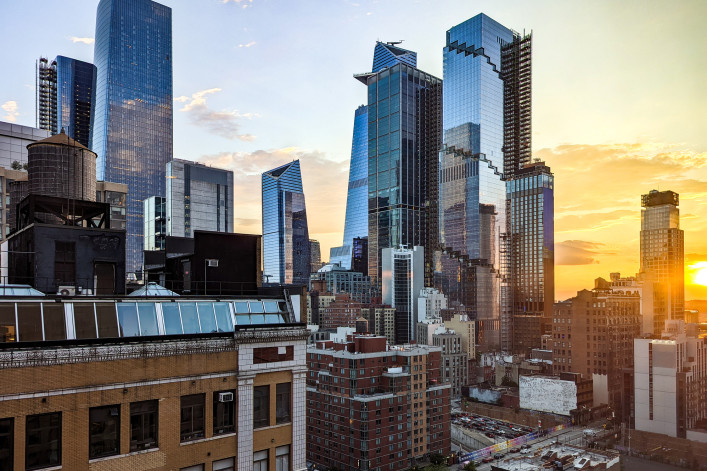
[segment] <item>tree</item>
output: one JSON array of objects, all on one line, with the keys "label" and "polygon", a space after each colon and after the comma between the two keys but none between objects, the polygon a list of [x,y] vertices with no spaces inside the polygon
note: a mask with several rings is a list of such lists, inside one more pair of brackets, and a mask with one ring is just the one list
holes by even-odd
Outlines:
[{"label": "tree", "polygon": [[436,453],[431,453],[429,456],[430,462],[437,465],[444,464],[445,460],[445,458],[442,454]]},{"label": "tree", "polygon": [[463,470],[466,471],[476,471],[476,466],[474,462],[472,461],[471,461],[466,465],[464,466]]},{"label": "tree", "polygon": [[11,163],[11,168],[14,170],[21,170],[22,168],[22,166],[19,161],[16,160]]}]

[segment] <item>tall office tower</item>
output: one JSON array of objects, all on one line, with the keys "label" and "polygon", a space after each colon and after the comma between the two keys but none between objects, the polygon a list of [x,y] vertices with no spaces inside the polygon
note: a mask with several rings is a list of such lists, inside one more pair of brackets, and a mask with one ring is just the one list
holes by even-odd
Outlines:
[{"label": "tall office tower", "polygon": [[397,344],[405,344],[415,340],[416,325],[425,317],[425,313],[418,313],[418,300],[424,287],[424,264],[425,258],[424,247],[416,246],[412,248],[384,248],[381,252],[382,278],[382,295],[383,303],[391,306],[396,309],[395,324],[395,338]]},{"label": "tall office tower", "polygon": [[199,230],[221,232],[234,232],[234,200],[233,171],[211,167],[186,160],[174,159],[167,163],[166,168],[167,185],[166,194],[167,234],[172,236],[187,237],[193,237],[194,231]]},{"label": "tall office tower", "polygon": [[[423,246],[431,249],[437,246],[437,207],[438,153],[441,143],[442,81],[414,67],[416,53],[378,42],[375,49],[373,72],[354,76],[368,87],[368,270],[373,281],[380,286],[381,272],[381,251],[385,248]],[[425,250],[425,277],[430,285],[432,278],[432,250]]]},{"label": "tall office tower", "polygon": [[309,236],[305,203],[303,191],[299,160],[296,160],[262,174],[262,213],[263,235],[263,276],[266,283],[273,284],[289,284],[308,285],[311,267]]},{"label": "tall office tower", "polygon": [[652,190],[647,194],[642,195],[642,202],[640,244],[640,272],[643,279],[654,283],[653,320],[655,334],[660,336],[665,320],[684,320],[684,232],[679,227],[679,195],[672,191],[660,191]]},{"label": "tall office tower", "polygon": [[330,248],[330,263],[338,263],[341,267],[351,269],[352,263],[353,239],[359,237],[368,237],[368,119],[367,107],[362,105],[355,112],[350,168],[343,242],[342,246]]},{"label": "tall office tower", "polygon": [[[438,283],[450,297],[450,302],[464,305],[469,316],[477,322],[479,342],[485,351],[510,346],[509,325],[507,302],[502,302],[501,282],[510,262],[501,259],[501,251],[507,252],[506,225],[506,191],[503,172],[506,162],[511,154],[518,156],[518,162],[526,161],[529,150],[529,100],[524,102],[527,93],[512,89],[522,83],[529,88],[529,66],[517,67],[517,74],[513,70],[513,54],[504,52],[514,41],[521,42],[517,34],[485,15],[480,14],[448,30],[444,52],[444,140],[440,160],[439,215],[440,253],[435,268],[439,273]],[[501,308],[503,304],[506,317],[503,323],[506,327],[502,336]],[[514,151],[510,143],[521,142]],[[504,160],[504,151],[510,154]],[[507,63],[509,71],[503,70]]]},{"label": "tall office tower", "polygon": [[127,184],[129,188],[127,210],[126,272],[139,274],[142,266],[143,232],[143,201],[150,196],[165,196],[165,166],[172,158],[172,120],[173,116],[172,69],[172,13],[170,8],[149,0],[100,0],[97,11],[94,59],[97,70],[96,95],[92,148],[97,154],[97,178],[101,180]]},{"label": "tall office tower", "polygon": [[[507,209],[508,227],[507,238],[510,263],[508,277],[510,289],[512,320],[512,349],[514,353],[529,353],[532,349],[541,347],[541,336],[545,333],[542,326],[551,324],[554,295],[554,178],[549,168],[541,162],[537,162],[514,170],[514,177],[507,182]],[[503,323],[502,328],[509,327],[509,323]]]},{"label": "tall office tower", "polygon": [[321,258],[321,249],[320,242],[314,239],[310,239],[310,259],[311,271],[315,272],[322,267]]},{"label": "tall office tower", "polygon": [[356,237],[353,239],[352,250],[352,264],[351,269],[356,272],[364,273],[368,274],[368,236],[364,237]]},{"label": "tall office tower", "polygon": [[90,63],[58,55],[55,60],[50,62],[45,58],[40,58],[37,67],[37,117],[40,127],[56,134],[63,128],[67,135],[87,147],[91,148],[92,144],[91,120],[95,102],[96,82],[96,66]]}]

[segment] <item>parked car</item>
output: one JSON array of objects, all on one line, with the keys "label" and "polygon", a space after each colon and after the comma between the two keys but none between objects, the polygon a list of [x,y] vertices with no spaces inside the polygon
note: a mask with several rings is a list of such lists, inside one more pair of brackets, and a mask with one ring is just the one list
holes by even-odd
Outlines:
[{"label": "parked car", "polygon": [[485,463],[490,463],[494,461],[494,458],[490,456],[483,458],[482,462]]},{"label": "parked car", "polygon": [[494,454],[493,458],[497,460],[503,459],[503,456],[505,456],[501,453],[498,453]]},{"label": "parked car", "polygon": [[510,452],[513,453],[518,453],[520,450],[520,448],[516,447],[514,447],[510,449]]}]

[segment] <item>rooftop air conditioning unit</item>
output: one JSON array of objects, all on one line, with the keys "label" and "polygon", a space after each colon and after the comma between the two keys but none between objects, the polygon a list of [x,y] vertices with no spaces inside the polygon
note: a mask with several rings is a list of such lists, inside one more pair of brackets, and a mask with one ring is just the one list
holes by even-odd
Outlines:
[{"label": "rooftop air conditioning unit", "polygon": [[58,288],[57,295],[62,296],[75,296],[76,292],[76,288],[73,286],[59,286]]},{"label": "rooftop air conditioning unit", "polygon": [[231,392],[225,392],[223,393],[219,393],[219,402],[223,403],[226,402],[233,402],[234,398],[234,394]]},{"label": "rooftop air conditioning unit", "polygon": [[219,261],[218,259],[207,259],[208,267],[218,267]]}]

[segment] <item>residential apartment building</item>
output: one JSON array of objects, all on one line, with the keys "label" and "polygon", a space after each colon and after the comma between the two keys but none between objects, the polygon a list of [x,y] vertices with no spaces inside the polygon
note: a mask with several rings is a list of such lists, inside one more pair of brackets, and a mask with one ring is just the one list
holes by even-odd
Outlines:
[{"label": "residential apartment building", "polygon": [[427,453],[440,453],[446,456],[450,453],[450,385],[441,379],[441,348],[426,346],[388,346],[385,337],[353,334],[345,342],[321,341],[307,350],[308,375],[307,380],[307,460],[319,466],[347,471],[362,470],[405,470]]},{"label": "residential apartment building", "polygon": [[476,360],[475,325],[474,321],[470,320],[466,314],[454,314],[450,319],[444,321],[444,326],[447,328],[452,330],[461,336],[463,350],[467,355],[469,360]]},{"label": "residential apartment building", "polygon": [[396,308],[396,343],[402,344],[414,341],[416,324],[424,317],[419,311],[418,300],[424,286],[425,251],[423,246],[416,246],[412,248],[383,248],[380,255],[382,270],[382,297],[383,303]]},{"label": "residential apartment building", "polygon": [[421,319],[426,317],[435,318],[440,317],[441,310],[447,308],[447,297],[441,292],[437,288],[426,287],[421,290],[418,299],[418,315]]},{"label": "residential apartment building", "polygon": [[371,303],[373,304],[365,305],[361,308],[361,316],[369,322],[369,329],[372,334],[385,337],[390,345],[395,344],[395,325],[396,309],[386,305]]},{"label": "residential apartment building", "polygon": [[327,264],[310,275],[310,289],[316,289],[321,292],[326,291],[334,295],[342,293],[348,294],[352,299],[362,303],[370,303],[376,292],[368,275],[364,273],[349,270],[334,264]]},{"label": "residential apartment building", "polygon": [[0,299],[0,368],[4,380],[0,384],[0,469],[143,470],[216,470],[305,469],[305,353],[307,332],[303,324],[292,323],[292,307],[285,298],[196,299],[168,297],[83,298],[48,299],[29,292],[24,296]]}]

